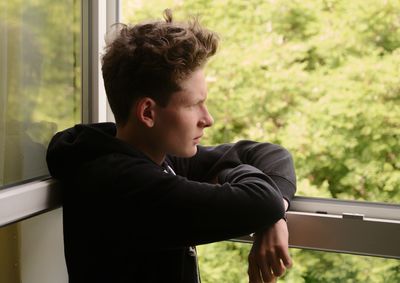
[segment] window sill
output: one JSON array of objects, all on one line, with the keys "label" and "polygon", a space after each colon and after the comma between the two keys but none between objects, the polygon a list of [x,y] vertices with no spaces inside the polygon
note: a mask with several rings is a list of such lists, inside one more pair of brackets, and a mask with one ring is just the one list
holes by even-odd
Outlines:
[{"label": "window sill", "polygon": [[57,185],[57,182],[50,178],[49,179],[30,182],[28,183],[0,190],[0,227],[20,221],[45,212],[52,210],[61,206],[61,194],[60,189]]}]

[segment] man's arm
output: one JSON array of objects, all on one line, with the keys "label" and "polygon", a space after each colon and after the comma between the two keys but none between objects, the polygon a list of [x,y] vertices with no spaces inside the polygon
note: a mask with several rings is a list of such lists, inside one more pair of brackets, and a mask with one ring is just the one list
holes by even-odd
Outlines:
[{"label": "man's arm", "polygon": [[[155,241],[164,249],[200,244],[230,239],[266,229],[284,217],[283,197],[279,186],[287,186],[284,192],[295,191],[295,185],[283,177],[273,174],[269,176],[263,171],[275,173],[273,169],[284,167],[291,159],[287,151],[278,146],[244,141],[231,145],[225,145],[215,148],[203,148],[196,157],[190,160],[180,159],[171,163],[178,176],[166,173],[157,165],[145,159],[133,159],[123,156],[116,158],[110,155],[106,170],[102,172],[89,166],[81,176],[89,180],[96,180],[96,176],[106,174],[116,177],[111,184],[100,182],[91,186],[98,187],[96,192],[101,192],[103,187],[114,187],[114,192],[111,200],[109,194],[90,194],[92,211],[106,214],[103,216],[112,219],[121,230],[119,234],[135,243],[142,242],[144,247]],[[204,180],[218,172],[224,173],[219,175],[220,184],[209,184]],[[266,157],[257,160],[256,152],[263,151],[258,155]],[[215,162],[214,166],[208,162],[208,156]],[[108,208],[104,210],[103,203],[108,203]],[[264,171],[256,168],[258,163]],[[203,174],[195,175],[197,171]],[[131,248],[141,248],[135,245]],[[98,219],[103,215],[96,215]],[[249,165],[251,161],[255,166]],[[189,176],[187,178],[178,175]]]},{"label": "man's arm", "polygon": [[215,147],[208,147],[198,146],[198,152],[193,158],[183,158],[171,157],[170,161],[179,175],[186,176],[188,179],[203,182],[215,182],[216,177],[224,170],[233,168],[242,164],[248,164],[260,170],[272,179],[289,205],[296,191],[296,180],[295,171],[291,154],[281,146],[269,143],[262,143],[244,140],[236,143],[219,145]]},{"label": "man's arm", "polygon": [[[288,180],[294,185],[296,180],[293,163],[290,154],[280,147],[269,144],[259,144],[246,142],[235,151],[224,146],[225,154],[222,154],[223,150],[219,149],[221,156],[216,160],[211,160],[216,163],[209,168],[218,168],[218,165],[223,171],[225,167],[233,166],[239,162],[247,163],[258,168],[268,175],[275,177],[279,189],[284,196],[283,201],[286,212],[289,206],[289,202],[295,193],[295,186],[288,185],[285,181]],[[252,248],[248,258],[249,262],[248,274],[250,283],[269,282],[284,274],[286,268],[290,268],[292,264],[292,260],[289,253],[288,242],[288,231],[286,223],[282,218],[275,223],[263,230],[256,233]],[[200,151],[200,156],[197,157],[200,161],[208,155],[214,153],[212,148],[208,151]],[[218,174],[210,181],[214,183],[218,182]],[[195,168],[199,168],[198,164]]]},{"label": "man's arm", "polygon": [[[119,174],[113,185],[119,190],[115,192],[117,201],[112,201],[111,204],[119,204],[107,209],[107,213],[120,216],[115,221],[121,223],[121,227],[125,227],[127,223],[132,223],[122,235],[145,243],[156,241],[165,249],[200,244],[225,240],[245,235],[268,227],[284,216],[284,206],[282,202],[282,195],[273,180],[256,168],[247,164],[243,164],[225,172],[221,178],[222,184],[210,184],[203,182],[191,181],[184,177],[178,176],[163,172],[161,168],[149,162],[142,164],[132,164],[128,158],[126,163],[120,161],[113,166],[112,170],[118,171]],[[102,201],[92,201],[93,205],[102,205]]]}]

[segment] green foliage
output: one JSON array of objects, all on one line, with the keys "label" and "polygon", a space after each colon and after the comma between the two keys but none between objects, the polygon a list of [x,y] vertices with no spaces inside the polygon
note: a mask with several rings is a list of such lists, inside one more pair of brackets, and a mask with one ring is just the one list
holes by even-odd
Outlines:
[{"label": "green foliage", "polygon": [[2,164],[0,171],[0,186],[7,185],[48,174],[45,158],[45,153],[48,143],[56,131],[66,128],[81,121],[81,72],[80,59],[81,55],[80,30],[81,16],[79,15],[81,2],[77,0],[56,1],[46,0],[28,0],[0,1],[0,99],[0,148],[2,152],[0,159]]},{"label": "green foliage", "polygon": [[[205,144],[215,144],[243,139],[248,139],[278,143],[289,149],[294,157],[298,179],[298,195],[399,203],[400,199],[400,27],[400,1],[358,0],[273,0],[235,1],[188,0],[184,1],[142,1],[139,8],[126,10],[126,20],[135,22],[141,19],[159,17],[164,8],[172,8],[176,19],[185,19],[191,15],[199,15],[202,23],[219,34],[221,38],[220,50],[207,66],[209,94],[209,108],[215,119],[215,125],[208,130]],[[338,254],[291,250],[295,263],[293,268],[281,281],[289,282],[400,282],[400,261]],[[247,282],[247,261],[248,245],[226,242],[199,247],[203,282]]]},{"label": "green foliage", "polygon": [[[398,260],[388,259],[384,259],[369,257],[363,257],[340,254],[332,254],[323,252],[307,251],[301,251],[296,256],[295,265],[294,268],[297,269],[296,264],[301,262],[303,270],[301,274],[302,280],[288,281],[289,282],[323,283],[327,282],[340,283],[371,282],[399,282],[400,276],[398,272],[399,266]],[[335,272],[330,272],[333,268]]]},{"label": "green foliage", "polygon": [[[351,60],[337,71],[330,73],[320,91],[324,94],[319,99],[307,102],[304,108],[300,110],[296,117],[291,117],[282,139],[287,142],[287,146],[298,153],[296,157],[299,176],[303,176],[318,186],[328,181],[330,191],[333,197],[338,198],[400,202],[400,164],[396,153],[400,152],[400,117],[398,109],[400,96],[399,87],[399,60],[398,52],[393,52],[383,63],[381,58],[356,58]],[[295,139],[290,137],[297,132]]]},{"label": "green foliage", "polygon": [[[17,121],[25,126],[33,141],[46,145],[56,130],[64,129],[81,120],[80,102],[81,98],[80,65],[80,6],[77,0],[65,1],[22,1],[18,0],[4,4],[5,14],[1,15],[0,22],[6,23],[5,28],[7,47],[7,56],[9,63],[5,62],[7,73],[6,80],[7,100],[7,115],[6,119],[12,123]],[[30,127],[36,127],[38,130],[31,130]]]},{"label": "green foliage", "polygon": [[243,263],[243,259],[246,259],[251,247],[250,245],[245,245],[233,242],[221,242],[219,243],[215,243],[198,247],[199,257],[201,259],[200,266],[200,270],[202,281],[204,283],[220,282],[239,283],[244,283],[248,282],[247,277],[242,275],[247,274],[247,265]]}]

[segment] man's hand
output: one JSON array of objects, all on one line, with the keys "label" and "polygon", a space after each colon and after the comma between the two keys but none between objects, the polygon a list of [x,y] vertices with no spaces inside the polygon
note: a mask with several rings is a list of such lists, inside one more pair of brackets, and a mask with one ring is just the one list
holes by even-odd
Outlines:
[{"label": "man's hand", "polygon": [[288,239],[289,235],[287,225],[285,220],[281,219],[272,226],[263,232],[256,233],[254,242],[248,258],[249,264],[248,270],[249,280],[250,283],[276,282],[276,278],[283,275],[286,269],[291,267],[292,263],[292,260],[289,254],[288,243]]}]

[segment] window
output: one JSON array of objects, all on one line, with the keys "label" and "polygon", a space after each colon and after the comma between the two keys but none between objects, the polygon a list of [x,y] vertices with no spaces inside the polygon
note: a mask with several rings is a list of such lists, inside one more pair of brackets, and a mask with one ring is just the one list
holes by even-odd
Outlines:
[{"label": "window", "polygon": [[0,5],[0,179],[0,188],[28,180],[48,175],[45,159],[45,154],[49,140],[56,131],[63,129],[81,121],[81,30],[80,1],[75,0],[53,1],[2,1]]},{"label": "window", "polygon": [[[195,0],[173,1],[143,1],[123,0],[121,22],[134,24],[146,19],[159,19],[165,7],[173,10],[175,20],[186,19],[190,16],[198,16],[205,26],[221,35],[220,49],[207,66],[210,111],[216,120],[214,126],[208,130],[204,144],[215,144],[243,139],[250,139],[278,143],[289,149],[294,156],[298,178],[298,196],[327,198],[317,205],[329,210],[338,204],[340,212],[334,217],[343,219],[341,233],[349,232],[347,219],[342,218],[342,212],[375,209],[380,209],[378,204],[368,204],[363,201],[384,203],[399,228],[398,215],[400,199],[400,165],[398,155],[400,151],[400,122],[399,99],[400,5],[398,1],[361,0],[357,1],[293,1],[289,0],[251,1],[203,1]],[[399,281],[399,260],[291,249],[296,265],[282,282],[346,282],[361,281],[382,282]],[[249,245],[231,242],[224,242],[199,247],[201,273],[205,282],[247,282],[246,270]],[[312,247],[330,251],[326,241]],[[330,220],[317,227],[312,223],[317,231],[321,232]],[[385,239],[376,242],[377,249],[383,249]],[[336,201],[332,199],[362,201],[358,203]],[[302,237],[309,237],[309,231],[301,231]],[[371,229],[374,224],[367,221],[366,225]],[[351,252],[344,248],[338,252]],[[313,204],[304,202],[314,208]]]},{"label": "window", "polygon": [[[62,248],[56,240],[61,240],[61,215],[52,218],[52,222],[46,222],[49,218],[36,218],[37,224],[52,226],[45,230],[35,229],[50,237],[52,241],[46,241],[46,237],[35,238],[33,225],[28,227],[26,223],[10,224],[38,213],[60,206],[57,191],[50,180],[42,181],[48,174],[45,158],[46,149],[50,139],[56,132],[81,121],[81,0],[62,0],[58,1],[44,0],[26,1],[0,1],[0,8],[0,224],[0,282],[35,282],[39,276],[42,282],[56,282],[48,278],[53,276],[62,281],[65,277],[60,259]],[[24,256],[34,254],[27,252],[27,238],[31,247],[40,247],[40,264],[33,263],[34,257]],[[53,272],[41,271],[41,266],[49,261],[50,256],[53,268]],[[60,238],[54,237],[54,229],[59,232]]]}]

